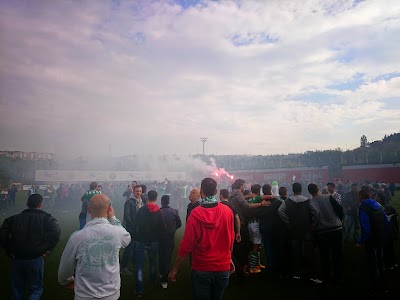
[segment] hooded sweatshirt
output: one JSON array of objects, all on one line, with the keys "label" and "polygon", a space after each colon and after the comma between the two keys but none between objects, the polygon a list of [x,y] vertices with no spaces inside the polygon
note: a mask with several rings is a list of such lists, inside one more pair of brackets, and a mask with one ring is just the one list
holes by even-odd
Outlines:
[{"label": "hooded sweatshirt", "polygon": [[188,219],[183,237],[178,252],[179,256],[185,257],[192,252],[192,270],[200,271],[219,272],[230,271],[231,251],[235,237],[234,230],[234,223],[232,210],[228,207],[220,203],[215,206],[208,208],[200,206],[193,210]]},{"label": "hooded sweatshirt", "polygon": [[131,235],[124,229],[118,219],[114,217],[110,219],[102,218],[96,218],[87,223],[83,229],[72,234],[65,248],[61,258],[58,273],[58,280],[60,284],[65,285],[69,283],[75,276],[75,300],[100,298],[110,300],[115,300],[119,298],[120,282],[119,251],[121,247],[127,247],[131,241]]},{"label": "hooded sweatshirt", "polygon": [[150,203],[145,206],[139,209],[136,214],[133,227],[133,235],[136,241],[141,242],[157,242],[166,231],[165,223],[164,223],[160,209],[156,203]]},{"label": "hooded sweatshirt", "polygon": [[362,202],[360,206],[359,213],[360,222],[361,230],[361,236],[359,242],[361,244],[365,244],[371,247],[383,247],[386,239],[390,233],[390,224],[382,206],[377,202],[373,199],[369,199]]},{"label": "hooded sweatshirt", "polygon": [[279,215],[288,228],[291,233],[293,238],[297,238],[302,239],[306,234],[311,232],[311,228],[316,226],[318,222],[319,218],[319,212],[316,206],[307,198],[301,195],[293,195],[283,202],[282,203],[278,210]]}]

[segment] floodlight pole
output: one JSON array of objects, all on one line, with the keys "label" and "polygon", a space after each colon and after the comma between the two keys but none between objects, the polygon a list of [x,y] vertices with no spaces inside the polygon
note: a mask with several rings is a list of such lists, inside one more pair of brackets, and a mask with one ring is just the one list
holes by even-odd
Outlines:
[{"label": "floodlight pole", "polygon": [[201,137],[200,139],[203,144],[203,155],[205,155],[205,143],[207,142],[208,138],[206,137]]}]

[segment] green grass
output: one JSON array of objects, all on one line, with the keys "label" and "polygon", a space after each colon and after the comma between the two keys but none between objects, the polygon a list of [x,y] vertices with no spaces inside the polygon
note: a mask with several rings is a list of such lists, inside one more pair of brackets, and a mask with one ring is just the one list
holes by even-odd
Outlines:
[{"label": "green grass", "polygon": [[[366,298],[369,294],[369,283],[363,250],[357,249],[351,244],[345,244],[344,249],[344,258],[345,284],[340,287],[317,287],[305,282],[294,282],[282,281],[263,275],[256,275],[245,279],[240,283],[233,274],[230,285],[225,292],[224,299],[270,298],[285,299],[344,299],[351,294]],[[62,234],[60,242],[49,257],[45,259],[44,292],[42,299],[60,300],[65,299],[73,299],[73,293],[60,286],[57,281],[57,275],[59,260],[65,245],[71,233],[78,229],[79,200],[77,201],[76,210],[70,212],[52,211],[52,215],[58,219],[62,229]],[[168,290],[162,290],[160,286],[145,285],[145,299],[191,299],[190,274],[188,263],[181,267],[176,283],[169,285]],[[0,289],[2,293],[2,299],[11,299],[10,278],[10,261],[3,251],[0,251],[0,260],[2,267],[2,279],[0,283]],[[134,299],[134,277],[122,276],[121,299]],[[388,273],[388,280],[393,299],[400,299],[400,273]],[[19,192],[15,209],[6,215],[0,215],[1,224],[6,216],[23,211],[26,197]],[[397,192],[392,203],[400,213],[400,192]],[[184,230],[180,229],[176,235],[176,248]],[[397,257],[400,258],[400,243],[396,241]],[[121,217],[121,208],[117,212],[117,217]]]}]

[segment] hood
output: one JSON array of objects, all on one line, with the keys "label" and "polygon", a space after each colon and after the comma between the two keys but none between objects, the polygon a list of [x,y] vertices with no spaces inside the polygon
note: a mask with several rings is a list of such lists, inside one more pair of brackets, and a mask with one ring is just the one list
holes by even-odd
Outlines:
[{"label": "hood", "polygon": [[147,203],[147,206],[150,212],[152,213],[157,211],[160,210],[159,206],[157,204],[153,203],[149,203],[148,205]]},{"label": "hood", "polygon": [[210,208],[207,208],[200,206],[191,212],[191,218],[192,216],[195,218],[207,228],[212,229],[217,228],[219,227],[222,213],[222,209],[223,204],[219,203],[214,207]]},{"label": "hood", "polygon": [[364,201],[363,201],[361,205],[363,206],[367,206],[373,209],[374,210],[379,210],[381,206],[378,202],[373,199],[369,199]]},{"label": "hood", "polygon": [[308,198],[301,195],[294,195],[289,197],[293,202],[298,203],[304,202],[308,200]]}]

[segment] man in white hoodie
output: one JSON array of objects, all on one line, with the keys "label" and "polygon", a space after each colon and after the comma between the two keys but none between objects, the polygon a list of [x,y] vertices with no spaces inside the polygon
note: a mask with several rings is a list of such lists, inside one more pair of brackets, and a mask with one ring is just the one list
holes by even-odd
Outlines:
[{"label": "man in white hoodie", "polygon": [[92,196],[88,209],[93,219],[87,223],[83,229],[72,234],[65,248],[61,258],[58,274],[58,280],[61,285],[74,284],[75,300],[87,300],[92,299],[115,300],[120,298],[120,285],[121,285],[119,265],[119,252],[120,248],[129,245],[131,238],[130,234],[122,227],[121,223],[116,217],[109,198],[103,194]]}]

